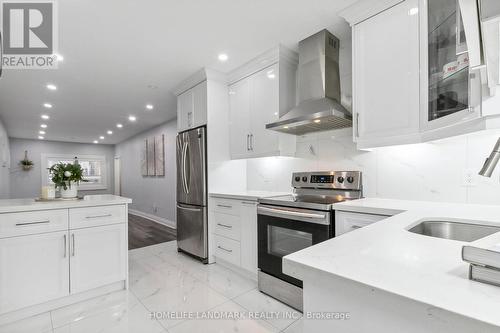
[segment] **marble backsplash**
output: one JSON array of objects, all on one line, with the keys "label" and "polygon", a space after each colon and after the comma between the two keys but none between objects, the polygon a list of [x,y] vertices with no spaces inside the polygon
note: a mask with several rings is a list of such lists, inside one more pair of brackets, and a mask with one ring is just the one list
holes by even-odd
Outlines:
[{"label": "marble backsplash", "polygon": [[500,134],[499,130],[482,132],[426,143],[378,148],[368,151],[358,151],[352,140],[352,128],[297,137],[297,157],[272,157],[247,160],[247,188],[252,190],[290,191],[291,173],[295,171],[354,170],[363,171],[364,196],[369,197],[392,198],[400,199],[489,204],[500,204],[500,165],[491,178],[482,177],[477,174]]}]

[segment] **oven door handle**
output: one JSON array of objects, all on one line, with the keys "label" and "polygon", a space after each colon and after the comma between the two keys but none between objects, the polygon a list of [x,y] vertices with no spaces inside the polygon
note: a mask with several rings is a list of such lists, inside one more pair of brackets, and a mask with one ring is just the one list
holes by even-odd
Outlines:
[{"label": "oven door handle", "polygon": [[264,206],[258,206],[258,214],[263,215],[267,215],[286,218],[288,217],[306,222],[329,225],[330,223],[328,216],[328,213],[320,214],[322,213],[314,213],[302,212],[293,210],[289,210],[276,208],[272,208]]}]

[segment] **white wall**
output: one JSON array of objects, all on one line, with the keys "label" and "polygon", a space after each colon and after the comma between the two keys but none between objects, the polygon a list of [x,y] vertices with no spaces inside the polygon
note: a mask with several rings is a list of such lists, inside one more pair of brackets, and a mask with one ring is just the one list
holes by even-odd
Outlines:
[{"label": "white wall", "polygon": [[[10,198],[33,198],[39,196],[42,184],[41,175],[42,170],[41,159],[41,154],[70,154],[75,156],[82,155],[103,155],[106,157],[107,171],[107,181],[108,185],[106,190],[79,191],[80,195],[93,194],[102,194],[113,193],[114,177],[113,159],[114,159],[114,145],[103,145],[72,143],[51,141],[33,140],[10,138],[11,169],[10,176]],[[28,150],[28,158],[32,160],[35,164],[34,168],[29,171],[24,171],[20,168],[19,163],[24,157],[24,152]]]},{"label": "white wall", "polygon": [[[297,158],[283,158],[275,157],[247,160],[247,185],[249,189],[262,190],[291,191],[291,172],[298,171],[352,170],[363,171],[365,196],[372,197],[471,203],[500,204],[500,165],[491,178],[482,177],[477,174],[500,134],[500,130],[475,133],[429,143],[378,148],[371,151],[358,151],[352,141],[351,133],[352,129],[346,129],[298,137]],[[472,175],[472,185],[468,186],[465,181],[467,173]]]},{"label": "white wall", "polygon": [[[121,160],[121,195],[134,199],[130,208],[153,216],[165,223],[175,226],[176,214],[176,120],[174,120],[147,131],[116,145],[116,156],[119,156]],[[142,177],[140,161],[144,138],[145,139],[152,136],[165,134],[165,177]]]},{"label": "white wall", "polygon": [[9,198],[10,194],[10,179],[9,175],[10,159],[10,153],[9,140],[8,135],[3,123],[0,118],[0,199],[5,199]]}]

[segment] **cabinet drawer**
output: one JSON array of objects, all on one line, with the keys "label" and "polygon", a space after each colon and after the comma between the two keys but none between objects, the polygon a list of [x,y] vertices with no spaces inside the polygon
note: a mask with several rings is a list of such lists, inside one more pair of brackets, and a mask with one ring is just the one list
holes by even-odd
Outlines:
[{"label": "cabinet drawer", "polygon": [[240,201],[228,199],[224,199],[216,198],[217,199],[213,199],[213,211],[232,215],[236,216],[240,216],[240,211],[241,207],[240,205]]},{"label": "cabinet drawer", "polygon": [[241,237],[241,224],[240,217],[223,213],[218,212],[214,212],[215,234],[230,238],[235,240],[240,241]]},{"label": "cabinet drawer", "polygon": [[0,238],[44,233],[48,232],[63,231],[68,229],[68,209],[63,209],[61,210],[53,210],[28,212],[12,213],[0,214]]},{"label": "cabinet drawer", "polygon": [[110,206],[104,206],[80,208],[74,208],[69,210],[69,221],[70,229],[74,229],[98,226],[121,223],[125,223],[127,219],[125,205],[112,205]]},{"label": "cabinet drawer", "polygon": [[390,216],[384,215],[380,215],[350,212],[336,211],[335,214],[335,228],[336,226],[335,235],[337,236],[363,227],[379,221]]},{"label": "cabinet drawer", "polygon": [[215,234],[215,256],[239,267],[241,263],[240,254],[240,242],[221,236]]}]

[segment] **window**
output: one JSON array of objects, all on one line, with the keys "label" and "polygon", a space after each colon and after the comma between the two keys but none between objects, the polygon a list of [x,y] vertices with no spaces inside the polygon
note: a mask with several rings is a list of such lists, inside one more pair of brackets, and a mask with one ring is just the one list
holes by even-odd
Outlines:
[{"label": "window", "polygon": [[77,156],[66,154],[42,154],[42,160],[41,165],[46,167],[42,169],[42,181],[45,186],[51,183],[50,175],[47,169],[56,164],[61,162],[64,163],[73,163],[76,157],[84,172],[84,178],[88,182],[82,182],[79,188],[82,190],[98,190],[107,189],[106,164],[106,160],[105,156],[95,155],[75,155]]}]

